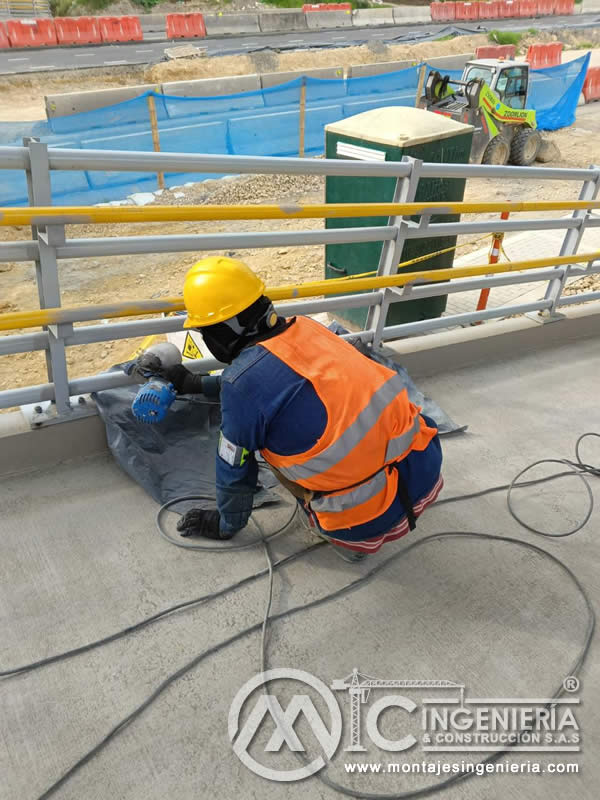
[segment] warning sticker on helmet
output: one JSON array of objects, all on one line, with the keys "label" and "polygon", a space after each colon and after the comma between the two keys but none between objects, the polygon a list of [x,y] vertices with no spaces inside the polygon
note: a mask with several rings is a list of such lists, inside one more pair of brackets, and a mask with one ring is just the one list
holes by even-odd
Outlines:
[{"label": "warning sticker on helmet", "polygon": [[246,461],[249,454],[249,450],[243,447],[236,445],[226,438],[221,431],[219,439],[218,454],[225,462],[235,467],[243,466]]}]

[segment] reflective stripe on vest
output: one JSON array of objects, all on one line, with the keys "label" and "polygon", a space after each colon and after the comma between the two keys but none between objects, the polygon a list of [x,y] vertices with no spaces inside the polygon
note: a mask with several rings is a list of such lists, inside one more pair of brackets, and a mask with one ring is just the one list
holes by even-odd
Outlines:
[{"label": "reflective stripe on vest", "polygon": [[354,489],[338,495],[326,495],[312,500],[310,504],[312,509],[318,512],[337,512],[349,509],[368,501],[384,489],[387,481],[387,476],[385,470],[381,470],[372,478]]},{"label": "reflective stripe on vest", "polygon": [[[401,378],[394,375],[374,393],[369,403],[340,437],[329,447],[303,464],[277,468],[288,478],[294,481],[306,480],[329,470],[348,455],[362,440],[378,421],[385,408],[396,399],[398,395],[404,388]],[[420,431],[420,420],[417,413],[410,429],[389,442],[386,452],[386,461],[397,458],[410,448],[414,437]]]}]

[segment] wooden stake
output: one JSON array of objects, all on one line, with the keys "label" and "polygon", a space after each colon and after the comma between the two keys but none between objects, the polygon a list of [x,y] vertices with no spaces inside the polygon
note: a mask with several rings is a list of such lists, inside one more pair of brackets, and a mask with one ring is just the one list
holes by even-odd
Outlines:
[{"label": "wooden stake", "polygon": [[[147,99],[148,107],[151,127],[154,152],[161,152],[155,101],[155,98],[153,94],[148,94]],[[157,176],[158,189],[165,189],[164,172],[158,172]]]},{"label": "wooden stake", "polygon": [[299,134],[299,157],[302,158],[305,156],[305,133],[306,111],[306,76],[302,76],[302,81],[300,91],[300,103]]},{"label": "wooden stake", "polygon": [[427,66],[423,65],[420,70],[418,85],[416,94],[415,107],[418,108],[423,91],[425,81],[426,73]]}]

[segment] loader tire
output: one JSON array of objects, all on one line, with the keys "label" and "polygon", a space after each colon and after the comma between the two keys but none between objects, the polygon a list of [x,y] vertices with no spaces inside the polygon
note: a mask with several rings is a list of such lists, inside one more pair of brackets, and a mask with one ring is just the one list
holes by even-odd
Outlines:
[{"label": "loader tire", "polygon": [[510,154],[510,145],[503,137],[498,135],[491,140],[487,145],[482,156],[482,164],[491,165],[507,165]]},{"label": "loader tire", "polygon": [[510,160],[512,164],[519,166],[529,166],[535,162],[541,143],[541,136],[538,131],[530,128],[523,128],[515,133],[511,143],[510,154]]}]

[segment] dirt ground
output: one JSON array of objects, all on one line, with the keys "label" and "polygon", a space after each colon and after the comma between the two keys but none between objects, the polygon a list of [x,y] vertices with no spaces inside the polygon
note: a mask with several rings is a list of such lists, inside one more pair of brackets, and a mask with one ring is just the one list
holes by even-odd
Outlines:
[{"label": "dirt ground", "polygon": [[[113,257],[102,259],[76,259],[59,262],[63,305],[68,306],[179,295],[186,270],[200,257],[209,253]],[[289,70],[309,66],[342,65],[413,58],[468,51],[485,41],[483,35],[420,45],[383,48],[380,54],[366,47],[337,50],[288,53],[277,55],[277,66],[256,63],[256,57],[236,57],[194,62],[194,73],[187,72],[191,65],[162,64],[135,75],[107,71],[105,86],[154,80],[203,77],[202,70],[212,64],[211,76],[274,69]],[[216,180],[177,189],[184,197],[175,197],[175,190],[166,190],[158,201],[161,205],[270,203],[291,200],[307,203],[323,201],[323,180],[317,177],[271,176],[251,176],[225,181]],[[323,250],[322,246],[222,252],[243,258],[272,286],[321,278],[323,274]],[[129,226],[71,226],[67,232],[70,238],[167,233],[316,229],[324,224],[317,220],[292,220],[288,221],[250,221],[231,224],[215,222],[201,223],[142,224]],[[561,150],[560,166],[587,167],[591,163],[600,163],[600,103],[579,108],[577,123],[569,129],[546,134]],[[580,186],[556,181],[513,181],[510,185],[488,180],[468,181],[464,200],[526,200],[577,199]],[[33,76],[0,88],[0,109],[18,119],[18,112],[42,103],[42,93],[94,87],[84,80],[100,80],[81,71],[77,76]],[[142,340],[134,339],[68,348],[68,363],[71,376],[92,375],[128,358]],[[28,263],[0,264],[0,313],[39,307],[33,265]],[[46,382],[44,354],[30,353],[0,358],[0,389]],[[0,228],[0,241],[31,238],[27,228]],[[460,255],[483,245],[467,243],[476,237],[462,237]]]},{"label": "dirt ground", "polygon": [[130,85],[251,74],[265,72],[289,71],[331,66],[346,67],[351,65],[412,59],[416,61],[437,56],[474,52],[475,47],[487,44],[486,35],[458,37],[449,41],[429,42],[413,45],[396,45],[388,46],[376,41],[365,46],[318,50],[304,50],[285,52],[263,51],[245,55],[237,55],[164,62],[150,66],[132,66],[101,69],[68,71],[28,75],[4,76],[0,86],[0,121],[45,120],[44,95],[116,87]]},{"label": "dirt ground", "polygon": [[[188,268],[199,258],[210,253],[195,252],[188,254],[124,256],[101,259],[75,259],[60,261],[60,278],[64,306],[180,295],[183,278]],[[215,180],[164,192],[158,201],[161,205],[270,203],[292,200],[306,203],[323,202],[324,180],[318,177],[284,176],[249,176],[225,181]],[[220,251],[242,258],[271,286],[323,278],[323,246]],[[220,222],[121,225],[113,226],[69,226],[69,238],[174,233],[202,233],[231,231],[304,230],[320,228],[324,224],[317,220],[286,220],[282,221],[239,221],[234,225]],[[522,180],[506,184],[488,179],[467,182],[465,200],[480,201],[577,199],[580,186],[575,183]],[[600,163],[600,104],[581,109],[581,121],[570,129],[547,134],[561,149],[561,166],[586,167],[592,162]],[[142,339],[132,339],[68,348],[68,365],[72,376],[92,375],[130,357]],[[28,263],[0,264],[0,313],[38,307],[33,265]],[[0,361],[0,389],[45,382],[45,362],[42,352],[4,356]],[[28,239],[30,234],[26,228],[0,228],[0,240]],[[482,242],[460,247],[461,254],[483,246]],[[460,237],[459,244],[464,245],[479,237]]]}]

